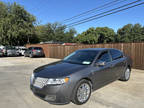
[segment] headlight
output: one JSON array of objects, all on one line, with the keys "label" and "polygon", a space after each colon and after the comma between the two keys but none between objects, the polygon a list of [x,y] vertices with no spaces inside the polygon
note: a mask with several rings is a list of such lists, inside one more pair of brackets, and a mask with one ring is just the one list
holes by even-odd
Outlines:
[{"label": "headlight", "polygon": [[33,72],[30,78],[30,83],[33,84],[34,76]]},{"label": "headlight", "polygon": [[69,78],[65,77],[67,78],[59,79],[48,79],[47,84],[47,85],[56,84],[63,84],[68,82],[69,80]]}]

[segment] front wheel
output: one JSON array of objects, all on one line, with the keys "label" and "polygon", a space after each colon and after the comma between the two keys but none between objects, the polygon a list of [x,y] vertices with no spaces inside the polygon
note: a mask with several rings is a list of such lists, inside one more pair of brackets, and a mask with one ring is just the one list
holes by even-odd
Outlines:
[{"label": "front wheel", "polygon": [[127,68],[124,73],[120,79],[122,81],[128,81],[130,79],[131,69],[129,68]]},{"label": "front wheel", "polygon": [[92,89],[90,81],[84,79],[84,80],[79,81],[74,90],[74,92],[72,102],[75,104],[80,105],[86,103],[89,99],[91,95],[91,87]]}]

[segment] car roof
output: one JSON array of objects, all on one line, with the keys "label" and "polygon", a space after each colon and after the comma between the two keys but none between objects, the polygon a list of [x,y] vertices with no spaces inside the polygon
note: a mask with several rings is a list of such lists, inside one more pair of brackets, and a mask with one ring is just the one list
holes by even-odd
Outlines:
[{"label": "car roof", "polygon": [[[113,49],[115,48],[87,48],[85,49],[81,49],[77,51],[101,51]],[[117,50],[116,48],[115,50]]]}]

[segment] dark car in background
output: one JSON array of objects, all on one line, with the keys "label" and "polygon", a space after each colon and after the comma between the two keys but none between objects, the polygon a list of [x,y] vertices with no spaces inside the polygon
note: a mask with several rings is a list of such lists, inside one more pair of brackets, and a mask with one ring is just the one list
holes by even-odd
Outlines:
[{"label": "dark car in background", "polygon": [[31,57],[29,58],[36,57],[43,57],[44,56],[44,52],[42,48],[40,47],[30,47],[24,52],[24,56],[27,57]]},{"label": "dark car in background", "polygon": [[128,81],[130,77],[132,63],[130,58],[125,56],[122,52],[116,49],[104,48],[90,48],[88,49],[84,49],[78,50],[74,52],[60,61],[50,64],[45,65],[35,69],[31,77],[30,87],[34,94],[40,98],[53,104],[63,104],[67,103],[72,102],[79,105],[86,103],[89,99],[91,95],[91,91],[92,92],[116,80]]}]

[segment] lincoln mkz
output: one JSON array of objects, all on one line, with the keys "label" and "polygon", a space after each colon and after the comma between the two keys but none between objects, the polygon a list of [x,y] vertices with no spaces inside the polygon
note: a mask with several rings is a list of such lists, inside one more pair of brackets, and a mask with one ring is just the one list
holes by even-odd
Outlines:
[{"label": "lincoln mkz", "polygon": [[119,80],[124,81],[128,81],[130,77],[132,62],[131,64],[131,59],[123,54],[120,50],[108,48],[87,48],[89,49],[84,49],[78,50],[69,55],[62,60],[60,61],[45,65],[35,69],[31,77],[30,86],[31,89],[36,96],[52,104],[66,104],[72,102],[75,104],[80,105],[86,103],[89,99],[91,95],[91,91],[92,92],[110,83],[119,79]]}]

